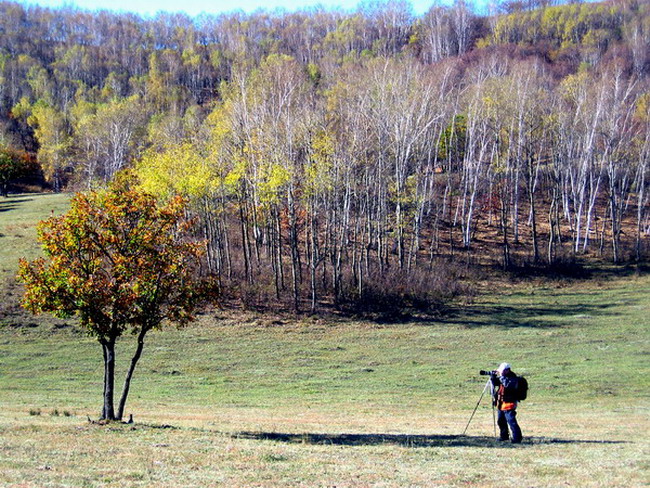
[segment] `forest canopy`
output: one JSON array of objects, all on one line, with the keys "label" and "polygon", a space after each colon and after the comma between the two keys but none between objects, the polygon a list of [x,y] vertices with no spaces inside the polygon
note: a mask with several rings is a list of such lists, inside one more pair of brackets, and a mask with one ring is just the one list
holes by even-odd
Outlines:
[{"label": "forest canopy", "polygon": [[163,200],[179,194],[188,199],[209,244],[205,266],[251,306],[283,297],[294,309],[315,309],[324,298],[340,306],[373,307],[379,303],[400,302],[425,311],[464,291],[457,286],[456,269],[443,264],[462,250],[465,262],[497,263],[505,268],[530,264],[549,267],[583,255],[602,256],[617,262],[646,259],[650,216],[648,209],[648,161],[650,157],[650,1],[631,1],[562,4],[510,1],[481,14],[461,0],[450,5],[434,4],[426,14],[416,17],[407,1],[366,2],[353,12],[321,9],[191,16],[162,13],[152,17],[68,8],[52,9],[0,1],[0,144],[35,155],[48,184],[55,190],[103,187],[122,169],[132,168],[146,190]]}]

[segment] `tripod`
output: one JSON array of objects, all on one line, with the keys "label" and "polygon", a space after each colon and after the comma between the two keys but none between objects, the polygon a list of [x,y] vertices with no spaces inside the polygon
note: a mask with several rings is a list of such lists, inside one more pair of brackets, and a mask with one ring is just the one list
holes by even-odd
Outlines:
[{"label": "tripod", "polygon": [[[475,407],[465,428],[462,434],[465,435],[470,424],[473,418],[475,413],[477,410],[486,391],[489,389],[492,397],[493,395],[493,390],[494,386],[491,380],[492,379],[488,379],[483,390]],[[496,424],[495,409],[494,402],[492,402],[492,412],[494,428],[494,434],[496,438]]]}]

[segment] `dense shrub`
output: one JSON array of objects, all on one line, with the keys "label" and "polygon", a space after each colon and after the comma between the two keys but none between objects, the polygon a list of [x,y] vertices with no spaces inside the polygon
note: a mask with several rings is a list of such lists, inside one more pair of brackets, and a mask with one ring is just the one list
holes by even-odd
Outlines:
[{"label": "dense shrub", "polygon": [[338,305],[341,310],[350,313],[365,315],[374,315],[385,318],[397,318],[417,314],[442,314],[452,301],[460,298],[471,299],[474,292],[473,287],[463,280],[458,268],[450,264],[441,263],[434,268],[419,268],[410,270],[390,269],[382,273],[374,272],[366,278],[360,293],[358,284],[352,276],[347,275]]},{"label": "dense shrub", "polygon": [[[319,274],[317,282],[317,300],[315,312],[322,313],[331,312],[381,318],[397,318],[416,315],[437,315],[443,313],[453,300],[471,300],[475,292],[456,264],[443,259],[433,267],[414,268],[409,271],[391,267],[382,273],[378,269],[364,277],[360,292],[359,281],[350,268],[344,269],[338,297],[330,274]],[[252,280],[246,279],[242,261],[235,260],[230,278],[223,280],[222,296],[226,305],[240,307],[246,310],[284,312],[295,312],[292,287],[289,276],[285,274],[284,285],[277,288],[271,266],[256,268]],[[312,312],[311,291],[307,272],[303,270],[303,276],[299,286],[299,313]],[[289,273],[289,266],[284,272]]]}]

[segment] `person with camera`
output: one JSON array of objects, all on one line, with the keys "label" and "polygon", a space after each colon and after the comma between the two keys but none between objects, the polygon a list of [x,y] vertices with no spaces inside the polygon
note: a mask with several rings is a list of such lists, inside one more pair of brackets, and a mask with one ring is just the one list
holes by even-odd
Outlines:
[{"label": "person with camera", "polygon": [[519,398],[518,389],[518,381],[519,377],[513,372],[509,363],[501,363],[496,371],[490,371],[490,376],[493,386],[493,401],[498,410],[497,424],[500,431],[500,441],[510,441],[515,444],[522,442],[522,433],[516,418],[516,410]]}]

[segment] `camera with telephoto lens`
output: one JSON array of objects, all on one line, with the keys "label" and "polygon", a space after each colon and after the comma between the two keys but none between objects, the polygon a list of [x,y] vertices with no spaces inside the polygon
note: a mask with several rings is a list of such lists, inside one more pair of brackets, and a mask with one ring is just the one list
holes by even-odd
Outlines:
[{"label": "camera with telephoto lens", "polygon": [[498,374],[496,370],[489,371],[481,370],[479,371],[479,375],[486,376],[494,376]]}]

